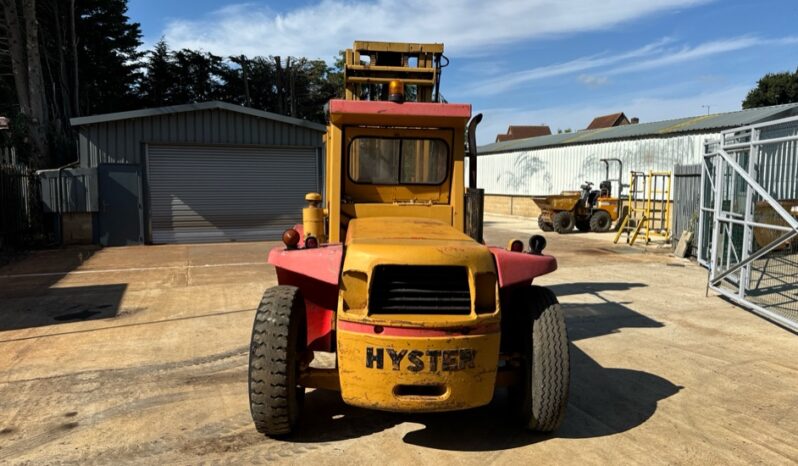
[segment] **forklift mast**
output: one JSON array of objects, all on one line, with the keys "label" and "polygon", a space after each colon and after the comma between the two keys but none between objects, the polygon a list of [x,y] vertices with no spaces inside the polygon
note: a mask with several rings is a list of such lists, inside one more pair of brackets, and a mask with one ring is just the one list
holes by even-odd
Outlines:
[{"label": "forklift mast", "polygon": [[415,95],[415,102],[440,102],[440,80],[442,59],[448,61],[443,54],[443,44],[400,43],[361,41],[355,41],[352,48],[345,51],[344,83],[345,91],[345,100],[387,100],[389,83],[398,79],[406,86],[405,95]]}]

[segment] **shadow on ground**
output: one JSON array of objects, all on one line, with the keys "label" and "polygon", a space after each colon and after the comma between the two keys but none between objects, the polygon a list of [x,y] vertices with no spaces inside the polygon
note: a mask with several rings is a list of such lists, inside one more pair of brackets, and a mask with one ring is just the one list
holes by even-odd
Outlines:
[{"label": "shadow on ground", "polygon": [[569,338],[572,342],[615,333],[624,328],[662,328],[663,324],[631,309],[623,302],[611,301],[601,294],[605,291],[623,291],[648,286],[641,283],[609,282],[580,282],[555,285],[548,287],[559,297],[574,295],[592,295],[598,303],[565,303],[561,304],[565,314]]},{"label": "shadow on ground", "polygon": [[[39,327],[64,323],[112,318],[118,315],[122,298],[127,288],[127,284],[109,284],[63,288],[51,288],[41,290],[41,294],[31,301],[20,297],[14,305],[8,305],[11,300],[5,300],[0,299],[0,331]],[[4,300],[6,305],[2,304]]]},{"label": "shadow on ground", "polygon": [[[404,422],[421,423],[420,429],[405,434],[404,441],[410,444],[443,450],[466,451],[495,451],[516,448],[555,438],[591,438],[611,435],[630,430],[646,422],[656,411],[658,402],[675,394],[682,388],[661,377],[647,372],[629,369],[603,367],[575,345],[571,344],[571,382],[569,402],[564,423],[558,431],[549,435],[536,434],[523,430],[516,419],[505,390],[498,390],[492,403],[486,407],[459,412],[415,415],[387,413],[356,408],[343,404],[338,393],[315,391],[307,394],[303,424],[291,441],[312,443],[350,439],[374,434]],[[571,342],[617,332],[624,328],[662,328],[663,324],[633,311],[623,304],[605,301],[597,304],[563,304]],[[551,287],[560,295],[577,294],[592,294],[600,297],[600,291],[620,291],[646,285],[619,283],[576,283]]]},{"label": "shadow on ground", "polygon": [[310,443],[337,441],[372,435],[405,422],[421,423],[420,429],[405,434],[404,441],[409,444],[442,450],[463,451],[497,451],[520,447],[544,441],[551,438],[590,438],[612,435],[632,429],[642,424],[656,412],[658,402],[677,393],[682,388],[663,378],[643,371],[603,367],[572,344],[571,349],[572,374],[570,398],[564,423],[556,433],[547,435],[525,431],[519,424],[504,390],[498,390],[492,403],[486,407],[458,412],[414,415],[380,412],[348,406],[342,402],[338,393],[317,390],[306,395],[304,423],[290,441]]},{"label": "shadow on ground", "polygon": [[0,331],[24,329],[81,321],[111,318],[117,316],[122,298],[127,288],[127,284],[112,284],[68,287],[60,288],[54,286],[70,272],[78,268],[99,250],[95,247],[76,247],[56,250],[38,251],[22,255],[19,259],[0,268]]}]

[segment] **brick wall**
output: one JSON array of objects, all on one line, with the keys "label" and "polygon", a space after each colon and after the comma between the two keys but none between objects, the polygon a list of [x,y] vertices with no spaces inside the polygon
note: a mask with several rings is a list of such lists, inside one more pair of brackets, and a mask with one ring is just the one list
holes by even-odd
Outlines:
[{"label": "brick wall", "polygon": [[528,217],[538,217],[540,210],[529,196],[493,195],[485,194],[485,212],[490,213]]}]

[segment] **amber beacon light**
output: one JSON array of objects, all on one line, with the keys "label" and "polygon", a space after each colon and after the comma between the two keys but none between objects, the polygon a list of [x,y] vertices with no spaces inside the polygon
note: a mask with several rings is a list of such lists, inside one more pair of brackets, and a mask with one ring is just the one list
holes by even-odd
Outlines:
[{"label": "amber beacon light", "polygon": [[393,80],[389,82],[388,100],[392,102],[401,103],[404,101],[404,83],[399,80]]}]

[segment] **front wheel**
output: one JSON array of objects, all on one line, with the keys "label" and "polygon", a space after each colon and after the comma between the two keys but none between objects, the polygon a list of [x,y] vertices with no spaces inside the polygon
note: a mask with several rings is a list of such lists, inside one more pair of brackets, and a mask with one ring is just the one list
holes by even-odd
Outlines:
[{"label": "front wheel", "polygon": [[298,385],[299,365],[302,355],[306,348],[305,310],[304,302],[299,289],[292,286],[276,286],[266,290],[257,310],[253,326],[250,349],[248,386],[251,415],[258,431],[269,436],[278,436],[290,434],[297,424],[304,399],[304,388]]},{"label": "front wheel", "polygon": [[575,222],[575,218],[572,212],[566,211],[562,211],[555,214],[552,219],[554,231],[561,234],[570,232],[574,228]]},{"label": "front wheel", "polygon": [[610,230],[612,224],[612,220],[610,215],[608,212],[601,210],[594,212],[590,218],[590,230],[594,232],[606,232]]},{"label": "front wheel", "polygon": [[546,288],[535,286],[531,286],[520,295],[525,302],[518,310],[527,313],[523,326],[523,360],[522,365],[523,375],[519,393],[516,399],[516,408],[524,425],[529,429],[540,432],[551,432],[559,427],[565,415],[570,381],[570,364],[567,332],[563,313],[554,293]]}]

